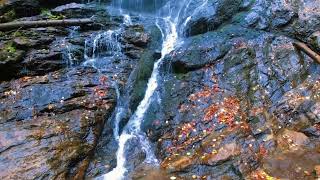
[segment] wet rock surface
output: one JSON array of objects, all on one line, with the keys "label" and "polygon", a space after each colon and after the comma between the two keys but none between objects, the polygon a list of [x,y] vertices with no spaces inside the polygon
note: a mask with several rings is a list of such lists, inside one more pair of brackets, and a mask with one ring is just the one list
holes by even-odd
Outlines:
[{"label": "wet rock surface", "polygon": [[[295,48],[293,43],[301,41],[319,54],[319,21],[320,4],[310,0],[286,1],[282,0],[264,1],[197,0],[190,2],[180,15],[182,19],[179,23],[186,29],[179,32],[186,36],[170,54],[166,56],[160,68],[159,88],[155,93],[158,99],[150,105],[142,125],[160,162],[160,169],[141,163],[146,156],[142,151],[137,139],[133,139],[128,142],[131,146],[125,149],[130,158],[128,178],[137,179],[258,179],[278,178],[291,179],[314,179],[319,177],[320,117],[320,67],[312,58]],[[71,179],[94,178],[110,171],[116,166],[116,152],[119,144],[114,137],[114,122],[117,102],[126,102],[119,128],[120,133],[142,99],[155,61],[160,58],[161,34],[157,26],[130,25],[124,24],[122,17],[112,16],[102,8],[93,4],[81,4],[58,1],[48,3],[52,9],[40,14],[43,1],[27,1],[16,6],[20,1],[0,1],[0,21],[23,20],[36,20],[92,17],[100,23],[90,26],[37,28],[0,33],[0,162],[0,179]],[[20,5],[31,10],[22,14],[12,14],[9,9],[19,10]]]},{"label": "wet rock surface", "polygon": [[37,77],[25,77],[6,83],[1,84],[2,97],[1,98],[1,138],[0,142],[1,146],[1,179],[11,179],[22,178],[26,179],[43,178],[70,178],[76,176],[82,177],[85,170],[85,164],[91,159],[103,128],[106,118],[111,115],[116,102],[114,89],[103,84],[99,80],[100,77],[96,70],[89,68],[77,68],[70,71],[60,71]]},{"label": "wet rock surface", "polygon": [[105,9],[100,6],[93,4],[88,5],[72,3],[61,6],[59,6],[52,10],[47,10],[36,16],[20,18],[16,21],[33,20],[31,21],[42,20],[46,20],[70,18],[90,18],[95,15],[97,24],[89,25],[78,27],[59,27],[35,28],[24,30],[19,30],[12,32],[3,32],[2,35],[0,45],[1,47],[0,66],[1,73],[0,80],[7,80],[11,78],[15,78],[25,76],[41,75],[67,67],[69,65],[79,65],[84,59],[85,39],[94,31],[98,31],[107,27],[120,25],[118,22],[112,22],[110,15],[108,15]]},{"label": "wet rock surface", "polygon": [[[115,166],[115,153],[118,144],[113,144],[113,149],[104,145],[115,143],[113,135],[114,122],[111,121],[118,99],[117,91],[123,92],[132,70],[140,67],[137,63],[151,40],[148,34],[143,27],[136,26],[128,27],[118,32],[114,29],[120,28],[119,17],[110,17],[104,8],[91,4],[87,5],[72,3],[55,8],[48,13],[30,17],[25,17],[18,20],[40,20],[54,18],[81,18],[94,16],[101,25],[92,27],[53,27],[18,30],[14,32],[1,32],[0,91],[0,123],[1,134],[0,141],[1,179],[82,179],[89,176],[93,177]],[[129,47],[135,56],[127,56],[123,53],[128,51]],[[97,152],[97,147],[101,153],[106,151],[110,156]],[[105,166],[109,162],[114,162],[110,167]],[[149,54],[154,54],[151,49]],[[97,41],[101,44],[93,44]],[[116,42],[110,43],[111,39]]]},{"label": "wet rock surface", "polygon": [[[217,29],[221,25],[227,21],[232,18],[233,15],[237,13],[240,9],[242,0],[209,0],[204,2],[198,1],[194,1],[189,4],[185,12],[193,12],[191,15],[187,13],[188,19],[186,25],[186,35],[191,36],[204,33],[208,31]],[[194,12],[191,9],[199,9]]]},{"label": "wet rock surface", "polygon": [[[247,4],[243,2],[229,20],[213,29],[208,28],[204,31],[199,31],[183,41],[166,59],[162,66],[162,87],[159,91],[162,100],[161,105],[153,105],[145,122],[145,128],[150,138],[157,146],[156,151],[159,158],[162,162],[161,167],[178,179],[195,179],[199,178],[210,179],[234,179],[289,178],[311,179],[315,178],[314,169],[316,162],[308,162],[308,158],[318,159],[319,153],[318,125],[319,83],[319,65],[304,53],[298,51],[291,43],[298,41],[303,41],[316,50],[317,34],[317,23],[310,23],[317,19],[317,4],[311,8],[311,2],[301,1],[294,3],[283,1],[257,1]],[[192,19],[201,24],[211,14],[207,13],[200,19],[191,18],[188,26],[192,29]],[[306,151],[310,156],[302,156]],[[309,163],[304,168],[301,163]],[[300,25],[305,22],[305,26]]]}]

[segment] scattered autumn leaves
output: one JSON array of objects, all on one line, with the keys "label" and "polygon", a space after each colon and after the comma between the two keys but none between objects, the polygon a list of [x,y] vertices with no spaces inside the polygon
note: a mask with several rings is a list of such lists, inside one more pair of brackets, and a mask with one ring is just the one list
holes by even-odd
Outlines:
[{"label": "scattered autumn leaves", "polygon": [[94,86],[93,90],[96,96],[97,95],[99,97],[105,97],[107,93],[107,89],[108,85],[107,80],[108,82],[108,77],[104,75],[102,75],[102,77],[101,75],[99,79],[100,85],[101,86],[95,87]]},{"label": "scattered autumn leaves", "polygon": [[[244,120],[243,114],[240,107],[240,101],[236,96],[229,95],[220,87],[216,76],[212,75],[208,84],[204,85],[203,89],[193,94],[188,97],[188,102],[180,105],[179,110],[180,113],[192,113],[191,117],[195,117],[196,119],[192,119],[175,128],[175,133],[163,137],[160,141],[170,139],[171,143],[166,149],[166,151],[169,155],[164,162],[162,166],[166,166],[174,161],[180,156],[179,160],[176,162],[180,162],[181,157],[190,157],[185,159],[189,160],[198,157],[201,159],[201,157],[208,153],[214,155],[218,154],[219,144],[216,143],[222,141],[216,139],[220,137],[211,137],[212,132],[215,131],[218,124],[223,125],[227,125],[231,131],[236,121],[240,121]],[[202,145],[207,147],[205,151],[194,147],[200,140]],[[237,124],[243,127],[247,127],[246,123],[238,122]],[[213,139],[211,142],[204,142],[209,139]],[[198,117],[202,117],[203,118],[197,119]]]},{"label": "scattered autumn leaves", "polygon": [[206,111],[204,118],[205,121],[209,121],[213,119],[215,117],[217,117],[219,123],[223,123],[227,124],[231,126],[234,122],[236,117],[239,113],[240,107],[240,100],[234,97],[227,97],[229,98],[225,98],[223,102],[220,104],[214,104],[207,108]]}]

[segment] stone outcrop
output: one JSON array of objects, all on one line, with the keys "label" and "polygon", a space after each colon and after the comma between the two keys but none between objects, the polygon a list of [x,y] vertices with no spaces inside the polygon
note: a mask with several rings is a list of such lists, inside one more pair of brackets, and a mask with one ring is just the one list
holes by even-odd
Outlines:
[{"label": "stone outcrop", "polygon": [[[24,17],[18,20],[41,20],[59,16],[74,18],[90,17],[95,14],[97,19],[101,19],[101,25],[95,26],[74,28],[56,27],[38,28],[2,33],[0,44],[1,48],[0,65],[0,127],[1,131],[0,146],[1,172],[0,179],[33,179],[38,178],[61,179],[82,179],[88,176],[96,176],[100,169],[106,172],[105,164],[96,164],[97,160],[100,156],[96,152],[100,144],[114,142],[113,131],[114,123],[108,120],[113,115],[118,99],[117,91],[124,91],[132,71],[137,68],[140,56],[149,46],[151,39],[148,33],[140,26],[127,27],[117,35],[119,39],[119,58],[110,58],[107,64],[103,65],[103,73],[84,61],[92,62],[93,53],[100,53],[93,49],[95,37],[106,32],[102,27],[113,28],[119,28],[118,17],[113,21],[104,9],[93,4],[89,5],[72,3],[52,9],[49,14],[45,14],[29,17]],[[100,43],[102,49],[110,48],[108,42]],[[111,159],[115,160],[114,151],[109,151]],[[150,49],[148,57],[152,57],[154,49]],[[96,63],[103,63],[104,59],[100,59]],[[148,59],[152,63],[155,59]],[[43,7],[40,2],[39,7]],[[129,56],[130,52],[134,56]]]},{"label": "stone outcrop", "polygon": [[85,173],[87,164],[90,162],[103,129],[107,118],[111,115],[116,103],[115,89],[100,82],[100,76],[95,69],[89,68],[78,68],[71,71],[59,71],[36,77],[24,77],[10,82],[1,84],[1,93],[2,91],[0,116],[1,122],[0,157],[2,162],[0,167],[1,171],[0,175],[1,179],[14,179],[55,178],[66,179],[77,176],[82,177]]},{"label": "stone outcrop", "polygon": [[[169,172],[173,172],[176,178],[203,177],[210,179],[228,178],[235,179],[241,179],[257,172],[263,177],[269,177],[294,178],[290,173],[293,169],[278,168],[284,163],[310,163],[305,169],[296,173],[295,177],[302,177],[313,178],[311,173],[316,163],[307,161],[308,157],[294,158],[299,156],[297,151],[310,152],[311,156],[318,157],[319,138],[319,112],[317,106],[319,102],[319,66],[312,58],[296,49],[292,42],[302,41],[318,53],[317,48],[317,33],[319,26],[315,21],[318,17],[318,4],[303,0],[299,1],[234,1],[224,6],[230,8],[220,10],[228,13],[220,13],[218,4],[228,1],[208,1],[189,19],[188,11],[184,11],[188,36],[166,59],[161,68],[163,75],[161,105],[153,105],[146,120],[145,126],[150,138],[157,146],[157,155],[163,160],[162,167]],[[227,154],[220,148],[225,144],[233,147],[233,142],[237,142],[239,151],[229,150]],[[282,156],[286,157],[286,152],[289,157],[282,162],[274,160]],[[195,7],[196,2],[190,2],[189,8]],[[268,174],[259,172],[259,168],[265,170]],[[221,157],[225,161],[220,161],[219,152],[223,152]],[[214,161],[209,161],[207,157],[212,157]],[[152,117],[161,117],[160,121]],[[278,176],[280,172],[285,172],[282,176]],[[197,1],[198,5],[205,1]],[[272,160],[272,165],[267,165]]]},{"label": "stone outcrop", "polygon": [[[160,67],[159,88],[155,93],[159,101],[152,103],[145,115],[142,127],[152,144],[161,165],[160,170],[141,164],[145,156],[138,145],[125,150],[130,152],[128,166],[130,170],[129,176],[135,179],[169,178],[176,179],[266,179],[270,178],[299,179],[314,179],[319,170],[320,124],[320,66],[311,57],[295,48],[294,42],[301,42],[320,55],[319,26],[320,4],[310,0],[287,1],[283,0],[196,0],[190,1],[180,13],[180,26],[185,28],[180,34],[185,36],[176,49],[166,56]],[[155,60],[160,57],[161,33],[156,26],[128,25],[123,23],[122,17],[111,16],[103,9],[93,5],[77,4],[65,4],[60,1],[53,2],[49,6],[61,5],[44,14],[30,17],[24,17],[18,20],[39,20],[54,18],[90,17],[94,15],[101,23],[76,29],[70,28],[37,28],[1,34],[0,39],[0,130],[0,161],[0,179],[35,178],[93,178],[109,171],[116,166],[117,142],[113,136],[115,106],[120,101],[124,108],[119,128],[123,128],[143,97]],[[2,22],[24,16],[38,14],[43,1],[28,0],[21,3],[30,9],[29,14],[19,14],[11,17],[10,10],[16,1],[1,1],[0,13]],[[143,17],[133,17],[132,21],[139,22]],[[129,143],[138,144],[138,139],[134,138]],[[150,2],[148,11],[154,11]],[[98,71],[95,65],[102,66]],[[110,37],[107,41],[103,38]]]}]

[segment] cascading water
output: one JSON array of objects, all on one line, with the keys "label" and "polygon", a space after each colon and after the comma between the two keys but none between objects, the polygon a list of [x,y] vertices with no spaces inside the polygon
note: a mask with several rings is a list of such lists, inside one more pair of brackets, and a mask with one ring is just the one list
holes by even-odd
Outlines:
[{"label": "cascading water", "polygon": [[[170,1],[164,8],[168,8],[168,10],[166,9],[159,10],[156,17],[158,23],[156,24],[162,32],[163,42],[161,54],[162,54],[161,58],[155,63],[152,74],[148,82],[147,88],[143,99],[138,106],[136,111],[130,119],[128,123],[119,137],[115,137],[118,139],[119,147],[117,154],[117,165],[112,171],[102,177],[106,180],[120,180],[125,178],[127,172],[126,165],[126,153],[125,149],[129,141],[135,138],[139,139],[140,145],[145,154],[146,154],[145,163],[153,165],[157,165],[158,161],[155,156],[152,150],[145,134],[141,130],[141,124],[143,121],[144,116],[150,105],[154,99],[154,94],[158,87],[159,73],[159,65],[164,59],[166,55],[173,51],[178,41],[178,37],[177,26],[179,23],[179,16],[183,6],[183,3],[181,3],[177,6],[173,6]],[[176,8],[176,10],[172,9],[172,7]],[[141,0],[138,2],[141,3]],[[136,9],[137,7],[133,8]]]},{"label": "cascading water", "polygon": [[165,39],[163,44],[162,53],[162,57],[154,64],[154,68],[150,79],[149,80],[146,92],[144,97],[133,116],[130,119],[128,124],[125,129],[122,133],[119,138],[119,148],[117,154],[117,167],[115,168],[109,173],[104,176],[104,179],[113,180],[119,180],[123,179],[126,172],[125,164],[126,160],[125,156],[125,146],[128,141],[133,138],[137,136],[140,141],[141,145],[143,149],[146,154],[146,158],[145,163],[157,163],[157,160],[154,155],[150,148],[149,144],[145,135],[141,131],[140,127],[143,120],[144,115],[152,101],[152,97],[154,93],[158,86],[159,65],[167,54],[171,52],[174,48],[176,41],[177,43],[178,35],[176,29],[175,23],[169,20],[171,19],[166,17],[165,21],[168,28],[166,30],[167,36],[163,32],[163,36]]},{"label": "cascading water", "polygon": [[70,38],[72,38],[77,35],[79,27],[77,26],[73,26],[75,27],[71,27],[67,30],[69,30],[69,35],[67,37],[63,38],[61,43],[64,48],[63,58],[65,61],[68,67],[70,67],[74,65],[78,62],[81,61],[75,57],[75,56],[71,51],[73,45],[66,40]]},{"label": "cascading water", "polygon": [[[97,179],[114,180],[119,180],[126,179],[127,171],[128,171],[127,166],[129,159],[127,159],[128,154],[125,150],[131,146],[140,146],[146,156],[144,163],[151,165],[158,165],[158,161],[155,156],[146,135],[141,129],[141,124],[143,123],[144,117],[151,103],[158,99],[155,95],[160,81],[159,71],[159,67],[167,54],[174,50],[179,41],[179,37],[184,34],[184,28],[187,23],[192,17],[185,14],[190,14],[190,12],[186,12],[193,0],[182,0],[178,2],[171,0],[112,0],[112,8],[118,9],[123,18],[124,26],[133,25],[130,15],[123,12],[130,12],[141,16],[141,12],[144,12],[146,16],[151,16],[155,21],[162,34],[163,41],[161,53],[161,58],[155,62],[151,76],[148,82],[144,98],[140,103],[135,112],[131,117],[121,133],[119,131],[119,125],[125,109],[119,100],[115,113],[114,120],[114,136],[118,143],[117,159],[117,165],[112,171]],[[120,29],[101,33],[90,39],[86,44],[93,44],[91,48],[85,47],[90,51],[85,53],[86,55],[86,60],[85,65],[89,65],[97,68],[97,59],[101,58],[100,55],[108,55],[113,58],[118,55],[121,50],[118,39],[117,38],[121,30],[121,26]],[[202,0],[202,6],[206,4],[208,0]],[[118,92],[118,101],[120,98],[120,92]],[[197,7],[193,12],[200,10]],[[133,144],[137,142],[140,144]]]}]

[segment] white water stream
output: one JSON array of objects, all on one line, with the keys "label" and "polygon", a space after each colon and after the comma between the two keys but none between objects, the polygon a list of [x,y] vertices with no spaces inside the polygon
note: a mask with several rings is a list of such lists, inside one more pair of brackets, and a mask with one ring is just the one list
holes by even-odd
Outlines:
[{"label": "white water stream", "polygon": [[[159,66],[168,54],[174,50],[179,40],[179,34],[183,34],[183,29],[187,22],[180,23],[179,20],[180,16],[184,16],[186,14],[186,10],[192,1],[193,0],[180,0],[179,2],[171,0],[167,0],[167,2],[164,6],[163,3],[166,0],[155,0],[147,2],[150,7],[150,2],[155,3],[153,5],[157,13],[154,18],[157,22],[156,24],[162,32],[163,42],[162,46],[161,57],[154,65],[152,74],[148,82],[144,98],[140,103],[135,112],[131,117],[119,136],[119,123],[123,112],[120,106],[117,108],[115,118],[115,124],[114,134],[115,138],[118,142],[119,146],[117,152],[117,166],[112,171],[97,179],[112,180],[121,180],[126,179],[127,172],[126,165],[127,160],[126,147],[130,145],[129,141],[138,139],[139,144],[146,155],[145,161],[144,162],[151,165],[158,165],[158,161],[155,156],[148,140],[145,134],[141,129],[141,125],[143,122],[145,114],[153,101],[155,92],[158,88],[159,76]],[[124,20],[124,25],[131,25],[132,22],[129,14],[124,14],[122,10],[122,4],[125,1],[127,6],[137,1],[136,5],[142,8],[144,0],[134,0],[128,1],[124,0],[119,1],[115,0],[112,5],[119,8]],[[163,5],[162,8],[156,9],[159,3]],[[191,17],[187,17],[184,21],[189,21]],[[203,5],[207,3],[207,0],[203,0]],[[181,25],[179,32],[178,29],[179,24]],[[137,7],[134,7],[135,11],[137,11]]]},{"label": "white water stream", "polygon": [[142,147],[146,154],[146,158],[145,162],[150,163],[157,163],[157,160],[152,152],[146,137],[143,135],[141,135],[141,129],[140,127],[144,117],[145,113],[148,109],[152,100],[153,95],[158,86],[159,65],[167,54],[171,52],[174,48],[178,38],[176,27],[176,23],[172,22],[170,18],[164,18],[165,22],[168,27],[167,31],[168,34],[163,33],[164,39],[162,50],[162,57],[154,64],[154,68],[150,79],[149,80],[144,98],[140,103],[136,111],[129,121],[126,129],[122,133],[119,138],[119,148],[117,152],[117,166],[110,172],[104,176],[104,180],[122,180],[126,173],[126,166],[125,168],[126,157],[125,150],[126,144],[131,138],[138,137],[140,141]]}]

